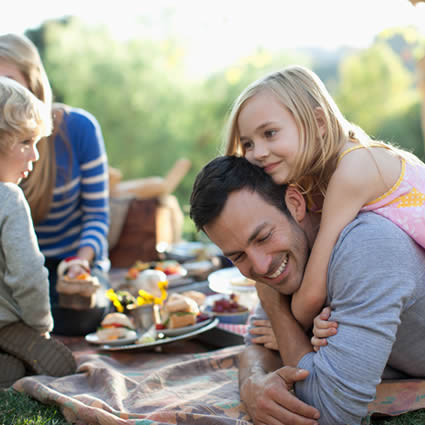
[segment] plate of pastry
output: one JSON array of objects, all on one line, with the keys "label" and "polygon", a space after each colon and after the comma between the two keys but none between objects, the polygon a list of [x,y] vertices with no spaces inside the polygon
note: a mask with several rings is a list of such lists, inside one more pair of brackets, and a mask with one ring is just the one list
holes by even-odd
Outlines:
[{"label": "plate of pastry", "polygon": [[237,267],[231,267],[218,270],[213,272],[208,276],[209,286],[214,292],[227,294],[243,292],[252,292],[256,291],[255,285],[255,281],[254,281],[243,276]]}]

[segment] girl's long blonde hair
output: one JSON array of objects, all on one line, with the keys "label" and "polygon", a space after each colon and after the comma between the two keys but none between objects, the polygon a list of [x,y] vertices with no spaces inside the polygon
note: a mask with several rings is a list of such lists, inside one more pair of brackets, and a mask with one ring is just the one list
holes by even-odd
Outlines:
[{"label": "girl's long blonde hair", "polygon": [[[16,34],[6,34],[0,36],[0,61],[13,65],[21,72],[25,79],[29,90],[39,99],[46,104],[48,108],[52,111],[52,92],[50,84],[39,54],[37,49],[30,39],[25,36]],[[40,155],[40,159],[34,164],[34,168],[27,179],[21,183],[23,189],[31,209],[32,216],[35,223],[39,222],[46,217],[49,210],[53,195],[53,190],[56,178],[56,166],[54,144],[54,138],[58,130],[60,122],[53,112],[54,126],[53,131],[50,137],[42,141],[38,144],[38,148]]]},{"label": "girl's long blonde hair", "polygon": [[[240,140],[238,125],[239,114],[245,103],[259,92],[268,91],[272,93],[282,105],[290,111],[298,127],[300,144],[295,166],[288,179],[288,183],[295,183],[303,190],[306,195],[319,194],[324,195],[331,176],[335,170],[341,149],[348,138],[369,147],[372,143],[377,144],[361,128],[349,122],[343,115],[323,83],[313,71],[301,66],[290,66],[280,71],[271,73],[249,85],[239,96],[234,103],[227,122],[225,138],[225,154],[243,156],[244,154]],[[325,131],[322,138],[320,134],[318,116],[324,125]],[[385,145],[398,152],[397,148]]]}]

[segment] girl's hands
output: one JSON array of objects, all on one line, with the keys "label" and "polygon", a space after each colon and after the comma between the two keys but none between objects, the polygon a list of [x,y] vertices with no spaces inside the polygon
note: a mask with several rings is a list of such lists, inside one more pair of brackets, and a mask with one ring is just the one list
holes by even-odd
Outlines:
[{"label": "girl's hands", "polygon": [[[338,323],[333,321],[328,321],[331,314],[331,307],[325,307],[319,315],[314,319],[313,334],[311,340],[315,353],[323,346],[327,345],[327,338],[337,334]],[[250,330],[251,335],[253,335],[252,342],[261,345],[269,349],[278,351],[278,346],[270,321],[266,320],[254,320],[252,323],[253,326]]]},{"label": "girl's hands", "polygon": [[250,333],[255,337],[251,339],[253,343],[264,345],[266,348],[278,351],[278,346],[271,324],[269,320],[255,320],[251,323],[254,327],[250,329]]},{"label": "girl's hands", "polygon": [[325,338],[335,335],[337,332],[338,322],[328,321],[331,314],[331,310],[330,307],[325,307],[319,315],[315,317],[313,325],[313,336],[311,339],[311,343],[316,353],[322,346],[327,346],[327,339]]}]

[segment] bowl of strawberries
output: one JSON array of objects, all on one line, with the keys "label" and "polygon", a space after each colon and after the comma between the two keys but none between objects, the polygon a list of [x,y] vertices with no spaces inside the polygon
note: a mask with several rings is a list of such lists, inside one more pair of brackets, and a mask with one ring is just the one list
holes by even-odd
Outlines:
[{"label": "bowl of strawberries", "polygon": [[205,310],[210,314],[218,318],[221,323],[242,324],[246,324],[250,312],[248,308],[238,303],[238,295],[232,293],[228,295],[222,294],[214,295],[207,297],[208,299],[205,304],[206,305]]}]

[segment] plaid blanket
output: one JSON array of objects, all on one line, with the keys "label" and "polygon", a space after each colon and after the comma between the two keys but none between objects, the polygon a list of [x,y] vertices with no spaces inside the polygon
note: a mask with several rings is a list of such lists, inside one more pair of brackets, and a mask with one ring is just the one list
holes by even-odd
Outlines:
[{"label": "plaid blanket", "polygon": [[[203,425],[247,425],[252,423],[243,404],[240,400],[238,388],[238,373],[239,355],[243,349],[241,345],[210,351],[205,346],[193,340],[173,343],[162,347],[162,352],[140,350],[107,352],[99,351],[80,338],[68,338],[63,340],[74,352],[79,366],[76,374],[60,378],[41,376],[25,377],[15,383],[14,389],[25,393],[45,404],[54,404],[60,408],[67,421],[77,424],[110,425],[158,425],[162,424]],[[425,407],[425,381],[420,380],[385,382],[379,386],[376,401],[369,406],[370,415],[377,413],[395,415]]]}]

